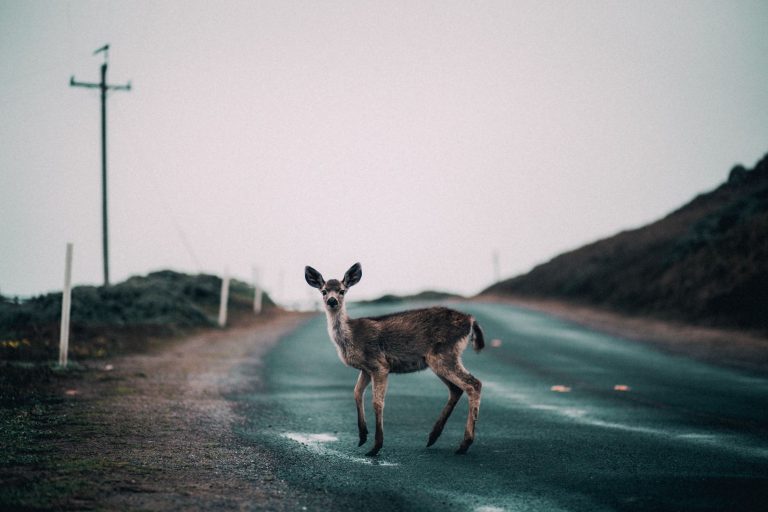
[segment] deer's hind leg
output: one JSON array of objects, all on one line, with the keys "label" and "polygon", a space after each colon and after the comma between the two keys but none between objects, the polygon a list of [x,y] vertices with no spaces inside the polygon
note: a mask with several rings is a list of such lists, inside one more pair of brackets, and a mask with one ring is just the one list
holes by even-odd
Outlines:
[{"label": "deer's hind leg", "polygon": [[469,411],[465,431],[464,438],[459,448],[455,453],[462,454],[466,453],[470,445],[473,443],[475,435],[475,426],[479,411],[482,383],[464,368],[459,357],[452,354],[443,354],[434,354],[428,361],[429,365],[437,375],[455,385],[467,394],[469,401]]},{"label": "deer's hind leg", "polygon": [[357,410],[357,414],[359,437],[359,442],[358,446],[362,446],[367,440],[368,431],[365,416],[364,406],[363,402],[365,391],[371,380],[370,376],[366,371],[361,370],[354,389],[354,397]]},{"label": "deer's hind leg", "polygon": [[449,379],[464,390],[467,393],[469,401],[469,411],[465,431],[464,438],[459,448],[455,453],[462,454],[466,453],[469,447],[473,443],[475,436],[475,425],[478,417],[480,404],[482,383],[466,370],[459,361],[456,370]]},{"label": "deer's hind leg", "polygon": [[433,445],[442,433],[444,427],[456,404],[459,400],[463,393],[462,389],[444,377],[438,374],[439,379],[449,388],[449,398],[441,413],[433,427],[428,440],[427,447]]}]

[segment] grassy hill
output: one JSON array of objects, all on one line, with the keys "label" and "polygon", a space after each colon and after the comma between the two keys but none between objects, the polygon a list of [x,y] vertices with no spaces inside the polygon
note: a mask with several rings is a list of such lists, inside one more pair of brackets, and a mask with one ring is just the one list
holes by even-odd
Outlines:
[{"label": "grassy hill", "polygon": [[459,295],[447,292],[427,290],[411,295],[401,295],[387,294],[371,300],[355,301],[355,304],[365,305],[374,304],[396,304],[412,302],[428,302],[450,300],[464,298]]},{"label": "grassy hill", "polygon": [[[108,287],[80,286],[73,288],[72,295],[70,350],[77,357],[102,357],[119,353],[144,349],[155,338],[182,334],[198,328],[216,326],[220,298],[221,280],[218,276],[201,274],[194,276],[167,270],[129,278],[125,281]],[[43,295],[24,301],[0,296],[0,360],[57,359],[62,296],[60,292]],[[233,322],[251,314],[253,305],[253,287],[233,279],[230,284],[229,307],[229,319]],[[262,302],[265,308],[275,307],[273,301],[265,294]]]},{"label": "grassy hill", "polygon": [[768,332],[768,154],[750,171],[739,165],[733,168],[727,182],[710,192],[700,195],[687,204],[658,221],[640,228],[623,232],[558,256],[523,275],[497,283],[485,290],[481,294],[504,294],[535,298],[550,298],[603,308],[623,313],[645,315],[667,320],[683,321],[701,325],[747,329]]}]

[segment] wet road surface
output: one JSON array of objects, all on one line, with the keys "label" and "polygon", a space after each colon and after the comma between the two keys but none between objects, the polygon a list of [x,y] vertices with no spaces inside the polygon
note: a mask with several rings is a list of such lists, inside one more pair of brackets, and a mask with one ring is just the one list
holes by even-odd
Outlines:
[{"label": "wet road surface", "polygon": [[[426,449],[427,436],[447,398],[447,389],[431,371],[391,376],[386,402],[384,447],[376,459],[364,456],[372,441],[359,448],[353,392],[358,371],[342,365],[328,336],[324,314],[311,320],[280,342],[263,363],[263,389],[236,397],[250,416],[238,434],[267,447],[275,455],[277,475],[305,497],[307,509],[368,510],[552,511],[567,510],[768,510],[768,379],[672,356],[640,344],[605,335],[550,317],[505,305],[468,303],[450,307],[474,314],[485,331],[486,347],[479,355],[468,349],[464,355],[464,364],[484,385],[475,443],[464,457],[453,454],[462,439],[468,400],[463,396],[436,445]],[[352,317],[384,314],[398,308],[372,306],[349,309]],[[366,391],[366,415],[372,428],[371,388]]]}]

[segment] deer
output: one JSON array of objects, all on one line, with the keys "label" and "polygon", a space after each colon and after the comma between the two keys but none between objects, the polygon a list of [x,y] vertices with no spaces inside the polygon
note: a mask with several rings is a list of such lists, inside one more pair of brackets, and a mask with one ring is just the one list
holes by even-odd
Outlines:
[{"label": "deer", "polygon": [[346,272],[341,280],[333,279],[326,281],[318,271],[309,266],[305,266],[305,280],[310,286],[320,290],[325,308],[328,332],[342,363],[359,371],[354,391],[360,447],[367,442],[368,433],[363,402],[366,389],[372,382],[372,402],[375,415],[375,442],[365,456],[376,457],[383,445],[383,413],[389,373],[413,373],[428,368],[448,387],[449,397],[428,437],[427,447],[432,446],[441,435],[446,422],[464,392],[468,396],[469,410],[463,439],[455,454],[466,454],[475,437],[475,426],[479,411],[482,383],[464,368],[461,356],[471,339],[476,353],[485,346],[483,331],[473,316],[444,307],[434,307],[410,310],[377,317],[350,318],[345,307],[346,292],[362,279],[361,263],[355,263]]}]

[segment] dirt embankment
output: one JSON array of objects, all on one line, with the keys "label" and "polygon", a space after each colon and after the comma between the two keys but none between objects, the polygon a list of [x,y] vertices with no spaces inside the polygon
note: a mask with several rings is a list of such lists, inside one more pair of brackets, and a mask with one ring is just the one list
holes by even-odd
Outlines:
[{"label": "dirt embankment", "polygon": [[3,422],[14,427],[16,434],[5,435],[0,480],[5,491],[0,494],[0,508],[26,509],[189,510],[231,509],[290,510],[297,508],[285,485],[274,477],[271,459],[261,448],[235,436],[238,418],[226,396],[259,387],[259,377],[238,371],[245,362],[251,367],[278,339],[304,321],[306,315],[273,312],[245,325],[223,331],[211,330],[171,344],[159,351],[83,363],[85,368],[52,378],[48,392],[59,395],[57,400],[5,408]]},{"label": "dirt embankment", "polygon": [[663,321],[643,316],[631,316],[557,300],[531,299],[526,297],[487,295],[472,298],[477,301],[506,303],[520,307],[549,314],[609,334],[649,344],[669,353],[690,357],[713,364],[735,368],[768,375],[768,338],[744,331],[695,326],[688,324]]}]

